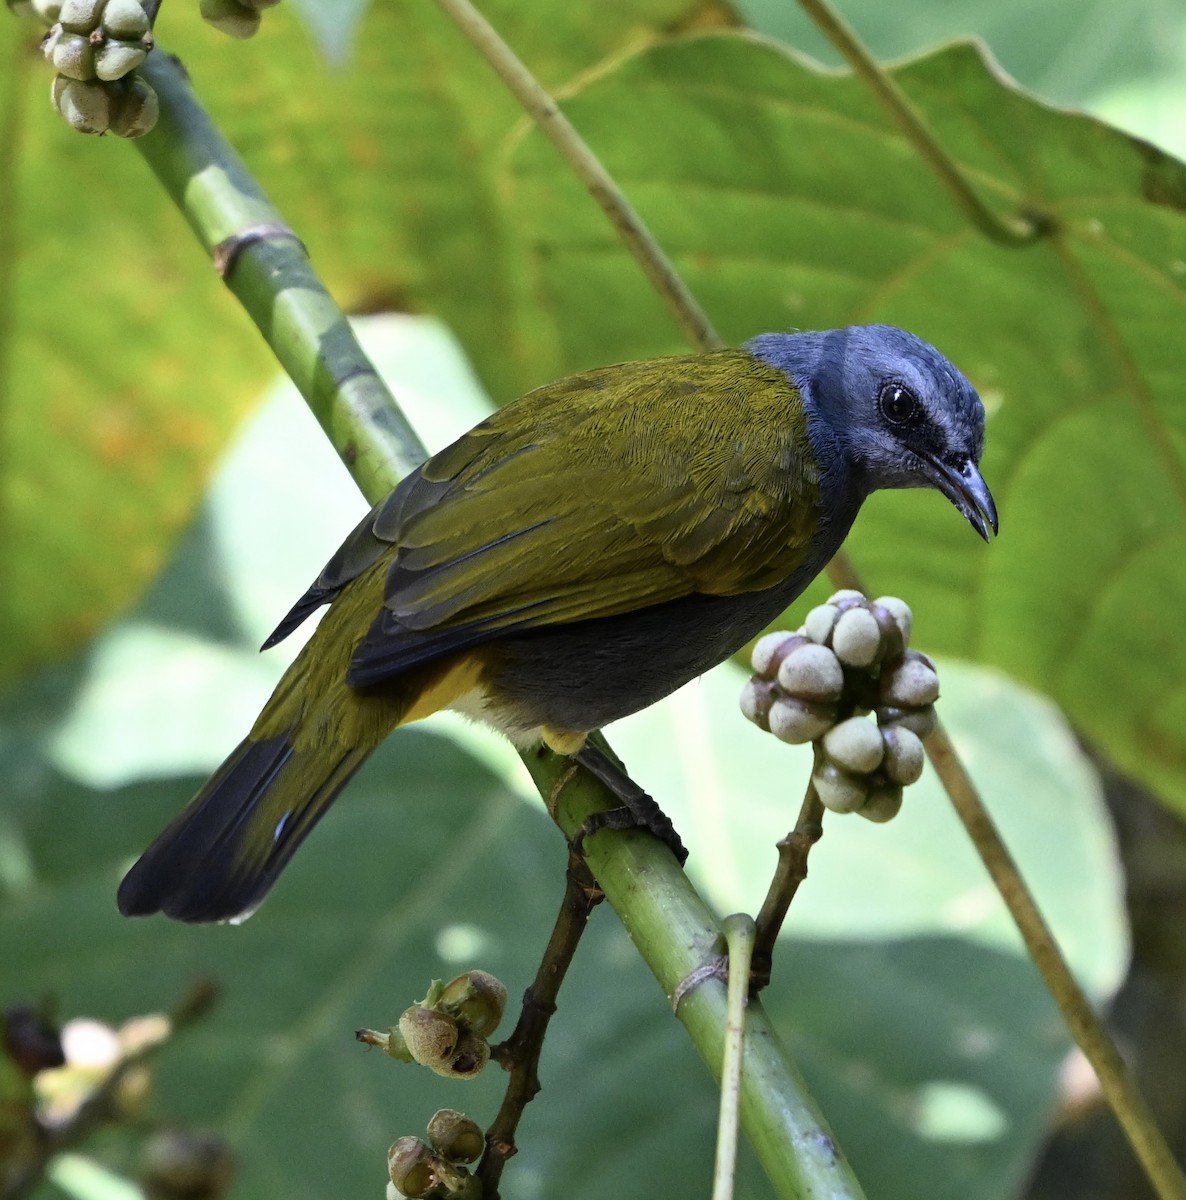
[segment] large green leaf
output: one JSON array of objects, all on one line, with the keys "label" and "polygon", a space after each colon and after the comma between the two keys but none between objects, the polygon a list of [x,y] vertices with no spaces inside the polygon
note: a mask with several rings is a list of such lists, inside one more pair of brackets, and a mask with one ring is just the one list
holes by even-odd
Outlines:
[{"label": "large green leaf", "polygon": [[[995,664],[1049,693],[1114,760],[1180,805],[1186,806],[1186,648],[1176,620],[1186,601],[1186,412],[1179,395],[1186,368],[1186,166],[1093,120],[1044,107],[989,69],[974,46],[958,45],[899,69],[896,78],[977,188],[1003,212],[1032,207],[1053,222],[1053,234],[1024,249],[1003,249],[970,229],[909,146],[857,82],[809,71],[779,46],[748,37],[721,36],[658,46],[592,82],[568,107],[732,341],[764,328],[885,321],[913,328],[952,356],[982,389],[990,414],[985,471],[1003,513],[1001,541],[986,549],[935,496],[896,494],[873,499],[848,545],[873,587],[910,596],[931,647]],[[535,213],[534,279],[552,314],[557,369],[676,347],[660,303],[638,287],[636,268],[540,139],[528,137],[510,168],[518,204]]]},{"label": "large green leaf", "polygon": [[[112,139],[86,139],[70,131],[48,105],[50,73],[37,48],[38,30],[5,12],[0,23],[0,162],[0,442],[4,448],[0,495],[0,682],[76,646],[131,603],[160,569],[174,539],[192,513],[213,457],[266,378],[267,354],[131,145]],[[203,96],[345,301],[355,307],[436,308],[460,319],[491,364],[501,357],[522,377],[526,323],[518,321],[504,226],[509,215],[495,194],[494,164],[502,135],[520,111],[435,6],[406,2],[374,4],[357,38],[350,70],[327,67],[296,17],[282,9],[268,15],[264,34],[244,46],[213,32],[191,4],[167,8],[157,34],[184,55]],[[530,38],[535,63],[550,80],[566,79],[647,30],[653,34],[690,8],[689,0],[647,0],[608,10],[541,11],[505,0],[488,8],[513,37]],[[321,10],[345,38],[351,13]]]}]

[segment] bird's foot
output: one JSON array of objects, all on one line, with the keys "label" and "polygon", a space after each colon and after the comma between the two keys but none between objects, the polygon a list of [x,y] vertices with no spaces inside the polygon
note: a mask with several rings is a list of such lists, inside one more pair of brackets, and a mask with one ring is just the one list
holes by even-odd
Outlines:
[{"label": "bird's foot", "polygon": [[606,829],[616,830],[643,829],[651,833],[672,851],[681,866],[687,860],[688,853],[671,821],[654,800],[597,746],[588,743],[571,757],[607,786],[621,802],[620,806],[592,814],[581,826],[571,843],[574,853],[581,854],[585,840],[593,833]]}]

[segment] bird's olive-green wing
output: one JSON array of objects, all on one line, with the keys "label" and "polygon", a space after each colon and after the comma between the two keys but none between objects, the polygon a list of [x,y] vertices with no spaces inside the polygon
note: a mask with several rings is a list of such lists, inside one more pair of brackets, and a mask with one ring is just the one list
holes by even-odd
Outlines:
[{"label": "bird's olive-green wing", "polygon": [[383,610],[352,660],[350,682],[371,685],[420,662],[510,632],[619,614],[695,593],[734,594],[763,589],[784,580],[804,558],[818,523],[818,473],[808,447],[802,401],[785,376],[738,349],[707,355],[605,368],[548,385],[506,407],[428,462],[402,496],[375,517],[374,534],[399,546],[388,576]]}]

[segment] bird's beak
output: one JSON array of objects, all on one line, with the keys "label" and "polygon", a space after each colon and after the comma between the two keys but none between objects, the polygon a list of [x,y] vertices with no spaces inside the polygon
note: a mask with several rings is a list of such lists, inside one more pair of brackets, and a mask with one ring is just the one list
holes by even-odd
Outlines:
[{"label": "bird's beak", "polygon": [[956,465],[928,455],[926,459],[935,485],[953,504],[986,542],[990,540],[989,528],[995,535],[998,531],[998,516],[994,500],[988,487],[974,462],[969,458]]}]

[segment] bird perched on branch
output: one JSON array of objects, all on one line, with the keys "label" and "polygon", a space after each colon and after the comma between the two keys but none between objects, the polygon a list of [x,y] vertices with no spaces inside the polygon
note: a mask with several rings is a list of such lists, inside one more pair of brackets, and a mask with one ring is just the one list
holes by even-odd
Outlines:
[{"label": "bird perched on branch", "polygon": [[273,646],[324,603],[330,610],[265,706],[248,736],[126,875],[117,898],[124,915],[163,913],[188,922],[242,919],[258,905],[291,856],[362,762],[393,729],[450,706],[488,722],[521,746],[541,741],[614,783],[614,769],[585,739],[589,732],[651,704],[732,654],[779,615],[837,552],[867,495],[880,488],[933,487],[947,497],[985,540],[998,527],[994,501],[978,469],[984,434],[984,406],[966,379],[936,348],[891,326],[857,326],[832,331],[760,335],[741,348],[602,367],[541,387],[502,408],[408,476],[356,528],[264,645]]}]

